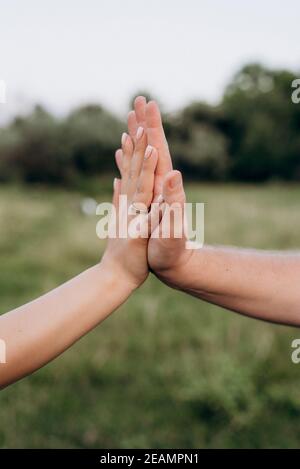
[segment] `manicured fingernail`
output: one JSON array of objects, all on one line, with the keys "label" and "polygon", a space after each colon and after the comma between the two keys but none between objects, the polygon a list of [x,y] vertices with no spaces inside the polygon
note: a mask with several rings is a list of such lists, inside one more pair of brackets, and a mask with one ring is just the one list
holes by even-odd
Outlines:
[{"label": "manicured fingernail", "polygon": [[153,147],[149,145],[148,145],[146,149],[144,158],[146,159],[150,157],[152,153],[153,149]]},{"label": "manicured fingernail", "polygon": [[123,146],[125,145],[127,137],[127,133],[125,131],[122,135],[121,142]]},{"label": "manicured fingernail", "polygon": [[141,139],[144,133],[144,128],[142,127],[138,127],[136,135],[136,139],[138,140]]},{"label": "manicured fingernail", "polygon": [[113,187],[115,191],[117,187],[117,185],[118,179],[116,178],[114,178],[113,183]]},{"label": "manicured fingernail", "polygon": [[176,188],[179,185],[181,181],[181,177],[180,173],[176,173],[171,179],[169,182],[169,187],[172,189]]}]

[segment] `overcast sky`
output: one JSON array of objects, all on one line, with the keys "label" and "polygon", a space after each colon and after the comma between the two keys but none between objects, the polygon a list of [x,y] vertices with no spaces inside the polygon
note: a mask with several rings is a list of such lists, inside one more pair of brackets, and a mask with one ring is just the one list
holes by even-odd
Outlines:
[{"label": "overcast sky", "polygon": [[5,79],[7,86],[7,105],[0,105],[0,118],[24,109],[32,103],[40,102],[57,114],[65,113],[72,107],[91,101],[98,101],[121,115],[127,110],[129,98],[139,89],[146,89],[159,98],[166,110],[173,110],[195,99],[203,99],[213,103],[219,99],[228,80],[241,65],[250,61],[260,61],[270,66],[291,68],[300,71],[299,23],[300,17],[300,1],[294,0],[139,0],[0,0],[0,80]]}]

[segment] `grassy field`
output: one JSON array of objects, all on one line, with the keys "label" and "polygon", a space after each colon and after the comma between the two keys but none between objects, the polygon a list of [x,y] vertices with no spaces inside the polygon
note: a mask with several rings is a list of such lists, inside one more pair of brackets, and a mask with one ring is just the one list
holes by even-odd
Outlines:
[{"label": "grassy field", "polygon": [[[65,354],[43,369],[0,393],[0,446],[5,448],[22,447],[62,448],[153,447],[163,448],[228,447],[300,447],[300,367],[291,363],[291,340],[300,337],[300,331],[247,319],[169,289],[152,276],[130,300],[104,323]],[[43,293],[98,261],[104,245],[95,235],[96,217],[85,217],[80,210],[81,194],[41,189],[0,187],[0,311],[5,312]],[[284,186],[235,186],[189,185],[189,200],[206,202],[206,242],[275,249],[296,248],[300,246],[300,188]],[[97,197],[98,202],[107,198],[102,187]]]}]

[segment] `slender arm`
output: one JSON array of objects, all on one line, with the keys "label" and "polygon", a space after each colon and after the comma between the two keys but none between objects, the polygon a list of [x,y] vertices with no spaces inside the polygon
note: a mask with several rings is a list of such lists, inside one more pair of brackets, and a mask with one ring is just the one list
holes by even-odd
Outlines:
[{"label": "slender arm", "polygon": [[[148,236],[150,235],[148,218],[139,219],[140,228],[147,236],[117,236],[119,226],[128,226],[137,215],[127,210],[136,203],[142,204],[149,210],[152,199],[158,155],[156,149],[147,145],[146,132],[139,126],[133,139],[125,133],[122,137],[122,149],[117,150],[116,157],[122,178],[114,180],[113,203],[117,217],[111,217],[108,242],[101,263],[95,266],[47,294],[0,317],[0,334],[1,358],[4,343],[6,351],[6,363],[0,363],[0,389],[38,369],[59,355],[80,338],[100,323],[129,297],[131,293],[145,281],[149,273],[147,258]],[[128,206],[125,210],[119,206],[119,194],[127,197]]]},{"label": "slender arm", "polygon": [[112,269],[102,263],[87,270],[61,286],[34,301],[5,314],[0,317],[0,337],[6,345],[6,364],[0,364],[0,389],[38,369],[59,355],[80,338],[100,323],[129,297],[134,288],[129,282]]}]

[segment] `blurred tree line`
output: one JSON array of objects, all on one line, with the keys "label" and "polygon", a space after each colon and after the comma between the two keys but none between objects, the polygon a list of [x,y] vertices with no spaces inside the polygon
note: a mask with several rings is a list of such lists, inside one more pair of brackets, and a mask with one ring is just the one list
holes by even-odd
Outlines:
[{"label": "blurred tree line", "polygon": [[[291,102],[292,82],[296,77],[293,73],[283,70],[270,70],[258,64],[251,64],[244,67],[235,75],[225,91],[222,100],[218,106],[213,106],[200,102],[193,103],[175,114],[164,116],[164,123],[175,166],[192,178],[212,180],[266,181],[272,178],[288,180],[300,180],[300,106]],[[120,137],[125,126],[117,117],[98,105],[90,105],[79,108],[63,119],[58,119],[38,105],[29,116],[15,118],[13,122],[0,130],[0,181],[21,181],[73,185],[83,177],[115,171],[114,150],[120,146]]]}]

